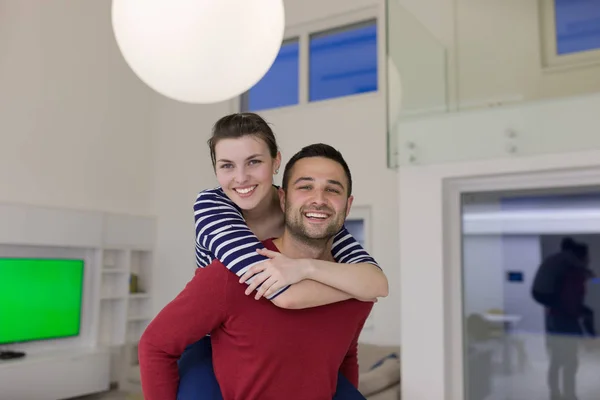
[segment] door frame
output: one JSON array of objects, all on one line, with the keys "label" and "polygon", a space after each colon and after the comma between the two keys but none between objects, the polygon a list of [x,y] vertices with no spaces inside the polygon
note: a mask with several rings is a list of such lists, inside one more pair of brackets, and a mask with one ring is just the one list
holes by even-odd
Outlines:
[{"label": "door frame", "polygon": [[600,186],[600,167],[586,167],[582,168],[574,168],[472,177],[443,178],[443,242],[445,264],[444,273],[445,298],[444,311],[446,316],[445,329],[445,391],[448,396],[447,400],[461,400],[466,399],[467,376],[465,372],[464,351],[465,346],[464,333],[463,299],[462,246],[462,211],[461,198],[463,194],[471,193],[500,191],[507,192],[517,192],[536,190],[560,191],[582,189],[587,187]]}]

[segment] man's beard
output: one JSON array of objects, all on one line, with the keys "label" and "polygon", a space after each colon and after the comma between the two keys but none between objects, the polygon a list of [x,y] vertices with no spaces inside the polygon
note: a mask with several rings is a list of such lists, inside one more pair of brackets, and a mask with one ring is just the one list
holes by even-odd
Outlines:
[{"label": "man's beard", "polygon": [[[346,212],[346,206],[342,212],[337,214],[329,208],[325,207],[310,208],[306,210],[302,209],[292,209],[286,200],[285,213],[285,223],[286,227],[293,236],[302,241],[308,243],[325,242],[334,237],[340,230],[344,224]],[[326,212],[331,215],[330,220],[326,226],[309,226],[303,214],[309,211],[319,211]]]}]

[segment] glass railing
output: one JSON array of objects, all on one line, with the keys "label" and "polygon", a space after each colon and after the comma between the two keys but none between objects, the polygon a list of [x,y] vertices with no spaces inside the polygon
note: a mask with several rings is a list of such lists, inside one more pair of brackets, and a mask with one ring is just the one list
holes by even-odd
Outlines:
[{"label": "glass railing", "polygon": [[398,122],[406,118],[437,113],[444,113],[448,111],[447,79],[447,52],[444,46],[409,12],[400,4],[399,0],[386,0],[387,28],[387,67],[388,167],[395,169],[398,165]]}]

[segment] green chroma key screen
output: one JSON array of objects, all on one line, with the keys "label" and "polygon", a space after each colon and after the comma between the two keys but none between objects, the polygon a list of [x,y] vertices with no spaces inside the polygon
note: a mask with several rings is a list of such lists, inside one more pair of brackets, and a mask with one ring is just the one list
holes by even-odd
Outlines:
[{"label": "green chroma key screen", "polygon": [[84,268],[84,260],[57,259],[0,258],[0,344],[77,336],[80,329]]}]

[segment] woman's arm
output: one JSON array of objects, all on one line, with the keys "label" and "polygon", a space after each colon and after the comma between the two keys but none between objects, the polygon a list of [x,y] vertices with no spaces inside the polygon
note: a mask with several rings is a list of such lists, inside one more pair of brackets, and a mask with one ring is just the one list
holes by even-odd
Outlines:
[{"label": "woman's arm", "polygon": [[387,296],[389,292],[388,281],[384,273],[375,260],[351,234],[344,225],[334,239],[332,246],[332,255],[337,263],[314,260],[309,260],[308,278],[318,281],[348,293],[358,299],[369,299]]},{"label": "woman's arm", "polygon": [[[374,299],[388,296],[388,283],[387,278],[376,262],[344,227],[336,236],[332,248],[332,254],[337,262],[332,262],[310,259],[291,259],[279,253],[265,249],[256,250],[258,253],[269,257],[272,261],[253,266],[241,277],[240,282],[263,271],[246,290],[246,294],[250,294],[253,290],[257,289],[256,300],[263,296],[270,298],[271,294],[278,291],[281,286],[287,283],[313,280],[337,289],[353,298],[364,300]],[[285,299],[300,308],[308,308],[317,301],[327,304],[328,297],[309,298],[316,295],[297,288]]]},{"label": "woman's arm", "polygon": [[310,308],[315,301],[321,304],[330,304],[326,301],[333,295],[336,302],[350,298],[367,301],[388,295],[388,284],[386,276],[379,267],[370,263],[344,264],[313,259],[292,259],[278,252],[267,249],[260,249],[256,251],[270,258],[271,261],[253,266],[240,278],[240,282],[258,273],[264,273],[256,277],[246,290],[247,295],[256,290],[256,300],[263,296],[268,298],[283,285],[290,282],[300,282],[293,286],[298,286],[309,281],[314,281],[321,284],[325,287],[341,292],[345,296],[336,296],[331,293],[316,293],[311,293],[311,289],[303,290],[301,286],[292,291],[288,290],[286,302],[290,302],[301,308]]},{"label": "woman's arm", "polygon": [[299,309],[310,308],[330,304],[347,300],[353,298],[349,294],[334,288],[315,281],[305,280],[290,286],[286,291],[275,298],[271,301],[278,307],[288,309]]},{"label": "woman's arm", "polygon": [[[380,268],[370,263],[346,264],[342,264],[318,260],[307,260],[309,266],[307,274],[307,279],[317,281],[347,293],[353,297],[359,299],[369,299],[381,297],[386,297],[388,294],[388,283],[387,278]],[[271,295],[267,291],[267,296]]]},{"label": "woman's arm", "polygon": [[[255,251],[259,249],[264,249],[264,245],[248,227],[240,211],[230,199],[225,195],[221,188],[205,190],[199,193],[194,204],[194,212],[196,239],[196,257],[198,267],[205,267],[215,258],[221,261],[229,271],[241,277],[251,267],[269,259]],[[282,287],[267,298],[272,299],[287,289],[289,285]],[[249,284],[253,281],[248,279]]]}]

